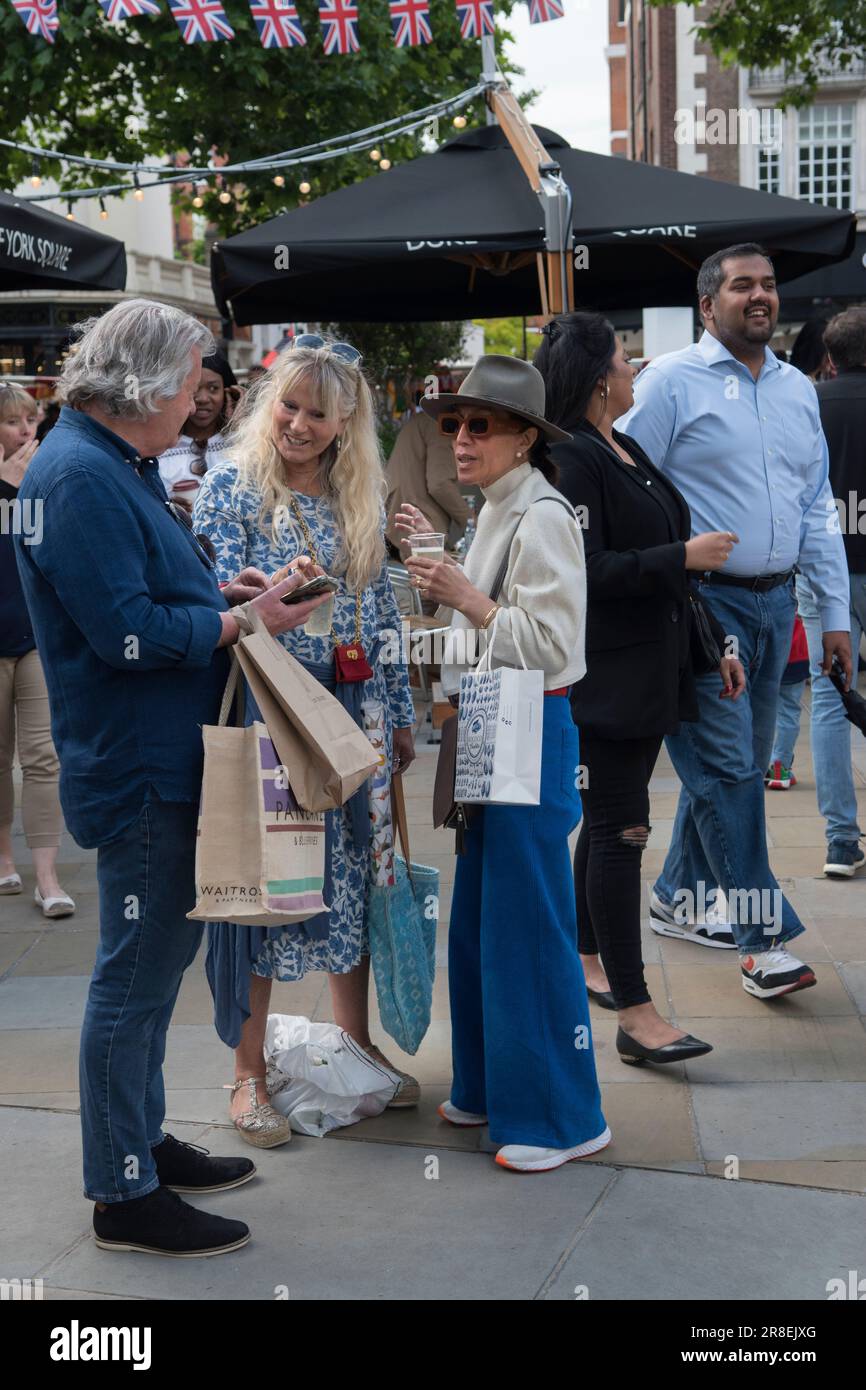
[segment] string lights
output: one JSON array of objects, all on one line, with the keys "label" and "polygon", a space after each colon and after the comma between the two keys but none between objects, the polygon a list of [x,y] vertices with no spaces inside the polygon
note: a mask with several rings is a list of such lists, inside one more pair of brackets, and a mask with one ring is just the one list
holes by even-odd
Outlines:
[{"label": "string lights", "polygon": [[[136,201],[142,201],[147,188],[178,184],[195,184],[196,190],[192,203],[194,207],[204,206],[203,192],[210,191],[210,180],[232,176],[271,173],[274,184],[281,189],[287,183],[284,171],[294,166],[304,166],[366,151],[383,171],[391,167],[391,161],[383,158],[380,146],[383,137],[393,139],[427,128],[432,117],[446,117],[465,108],[497,83],[497,79],[487,77],[462,92],[419,109],[344,135],[322,140],[310,145],[220,167],[189,167],[179,171],[176,165],[151,166],[73,155],[57,149],[41,149],[29,144],[0,138],[0,146],[32,155],[34,172],[30,181],[33,189],[41,189],[42,181],[38,168],[40,160],[57,160],[68,166],[112,173],[125,177],[125,181],[97,187],[64,190],[61,194],[40,191],[26,200],[35,202],[51,201],[60,196],[70,203],[81,198],[100,198],[131,193]],[[220,195],[221,202],[232,202],[232,194]],[[462,119],[464,127],[467,118],[457,116],[454,123]],[[304,174],[303,185],[309,184]]]}]

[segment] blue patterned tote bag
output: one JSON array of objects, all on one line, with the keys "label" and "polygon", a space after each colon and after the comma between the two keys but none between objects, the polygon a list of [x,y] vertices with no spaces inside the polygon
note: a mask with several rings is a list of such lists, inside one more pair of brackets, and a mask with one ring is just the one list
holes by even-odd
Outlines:
[{"label": "blue patterned tote bag", "polygon": [[415,1055],[430,1024],[435,966],[435,948],[439,898],[439,869],[411,862],[402,781],[400,774],[393,776],[391,786],[394,815],[405,858],[395,854],[395,884],[391,887],[369,885],[368,922],[371,959],[382,1027],[405,1053]]}]

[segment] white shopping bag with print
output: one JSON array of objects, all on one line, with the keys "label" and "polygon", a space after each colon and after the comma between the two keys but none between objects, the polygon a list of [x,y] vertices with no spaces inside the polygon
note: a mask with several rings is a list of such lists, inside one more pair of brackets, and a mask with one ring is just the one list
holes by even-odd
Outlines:
[{"label": "white shopping bag with print", "polygon": [[489,660],[494,638],[491,631],[490,641],[475,670],[462,675],[460,687],[454,801],[474,804],[500,804],[539,805],[540,793],[544,684],[544,672],[527,670],[522,652],[516,647],[524,669],[505,667],[489,670]]}]

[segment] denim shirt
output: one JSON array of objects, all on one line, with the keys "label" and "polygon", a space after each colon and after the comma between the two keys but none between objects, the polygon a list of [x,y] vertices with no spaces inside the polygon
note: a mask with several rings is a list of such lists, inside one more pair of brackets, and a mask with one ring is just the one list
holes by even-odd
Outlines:
[{"label": "denim shirt", "polygon": [[227,607],[211,564],[191,533],[169,510],[156,459],[142,459],[131,445],[84,413],[64,407],[25,475],[19,496],[41,510],[41,536],[16,536],[16,557],[49,692],[53,736],[60,762],[60,798],[67,826],[78,843],[88,849],[120,836],[151,799],[186,802],[199,800],[203,765],[202,724],[216,722],[228,671],[228,653],[217,647],[222,629],[219,613]]}]

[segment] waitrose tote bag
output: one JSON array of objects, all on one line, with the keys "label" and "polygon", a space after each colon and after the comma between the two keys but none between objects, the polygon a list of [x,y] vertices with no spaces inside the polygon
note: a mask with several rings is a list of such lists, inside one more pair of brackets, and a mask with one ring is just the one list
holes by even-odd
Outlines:
[{"label": "waitrose tote bag", "polygon": [[454,802],[535,805],[540,804],[540,787],[544,686],[544,672],[528,670],[521,650],[515,641],[523,669],[500,667],[490,671],[489,664],[497,613],[487,648],[474,671],[462,674],[459,696],[456,766]]},{"label": "waitrose tote bag", "polygon": [[262,926],[304,920],[328,909],[323,899],[325,856],[325,814],[301,809],[287,783],[286,774],[264,724],[256,722],[244,728],[226,727],[229,699],[224,701],[218,726],[203,726],[204,768],[196,853],[196,906],[187,915],[190,919]]}]

